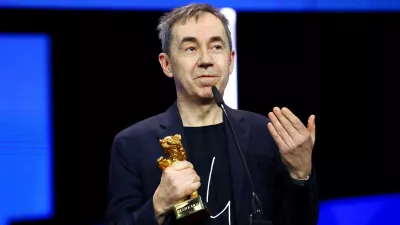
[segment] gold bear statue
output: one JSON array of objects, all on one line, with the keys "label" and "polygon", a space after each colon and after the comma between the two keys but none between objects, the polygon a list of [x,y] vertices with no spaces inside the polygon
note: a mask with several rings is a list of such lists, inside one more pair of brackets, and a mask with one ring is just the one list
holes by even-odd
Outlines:
[{"label": "gold bear statue", "polygon": [[[181,161],[185,161],[186,159],[186,153],[183,147],[183,145],[181,141],[182,139],[181,135],[177,134],[176,134],[172,136],[168,136],[159,141],[164,151],[164,152],[167,156],[167,158],[162,157],[164,156],[159,157],[157,161],[158,165],[159,168],[163,171],[168,167],[172,165],[174,162]],[[198,191],[194,191],[190,196],[189,198],[192,199],[198,196]],[[184,201],[185,199],[181,200]]]}]

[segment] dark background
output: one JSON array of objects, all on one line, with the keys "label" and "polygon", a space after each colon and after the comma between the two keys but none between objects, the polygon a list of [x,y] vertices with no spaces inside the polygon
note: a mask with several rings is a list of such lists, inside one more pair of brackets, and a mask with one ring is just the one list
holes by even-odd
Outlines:
[{"label": "dark background", "polygon": [[[400,16],[395,14],[373,13],[366,14],[314,13],[254,13],[238,11],[237,23],[238,77],[239,108],[256,112],[265,115],[275,106],[290,108],[304,123],[311,114],[316,114],[317,136],[313,159],[320,184],[320,199],[324,200],[352,196],[399,192],[397,161],[398,151],[396,128],[397,113],[394,108],[396,83],[387,79],[397,75],[399,28]],[[157,59],[161,46],[156,33],[157,22],[163,12],[110,11],[0,10],[0,32],[45,32],[52,38],[52,60],[55,154],[55,217],[48,224],[88,224],[101,223],[104,219],[110,146],[116,133],[136,122],[166,110],[175,100],[174,82],[163,75]]]}]

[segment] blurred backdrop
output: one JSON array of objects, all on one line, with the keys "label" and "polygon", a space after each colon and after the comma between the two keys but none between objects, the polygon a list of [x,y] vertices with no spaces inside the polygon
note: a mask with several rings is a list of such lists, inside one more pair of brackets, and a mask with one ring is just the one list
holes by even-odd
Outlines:
[{"label": "blurred backdrop", "polygon": [[[165,1],[108,1],[2,0],[0,7],[0,225],[45,224],[103,224],[105,215],[109,156],[112,140],[118,132],[136,122],[166,110],[175,100],[174,83],[163,74],[157,59],[162,47],[157,37],[156,26],[161,15],[173,7],[191,3],[185,0]],[[399,17],[400,1],[333,1],[329,0],[241,1],[214,0],[206,2],[221,8],[230,17],[237,56],[236,68],[229,84],[229,91],[225,97],[231,107],[252,111],[265,115],[275,106],[288,107],[305,123],[310,114],[316,114],[317,136],[313,158],[320,187],[321,211],[319,225],[389,225],[400,224],[400,191],[398,161],[396,94],[395,78],[398,73]]]}]

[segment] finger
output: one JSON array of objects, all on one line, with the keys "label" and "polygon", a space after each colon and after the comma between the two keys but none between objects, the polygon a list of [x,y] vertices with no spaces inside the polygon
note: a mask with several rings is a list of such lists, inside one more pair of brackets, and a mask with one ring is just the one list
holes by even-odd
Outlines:
[{"label": "finger", "polygon": [[191,173],[193,172],[188,172],[190,173],[179,174],[180,180],[181,184],[183,184],[183,186],[189,186],[193,183],[201,182],[200,177],[196,174]]},{"label": "finger", "polygon": [[299,133],[293,126],[291,122],[284,116],[282,111],[277,107],[274,107],[273,111],[275,115],[278,119],[279,120],[283,127],[290,136],[292,139],[297,140],[299,139],[301,135]]},{"label": "finger", "polygon": [[280,137],[285,143],[288,147],[289,147],[293,145],[293,141],[292,139],[280,122],[274,113],[270,112],[268,115],[271,120],[272,125],[274,126],[275,130]]},{"label": "finger", "polygon": [[200,178],[194,169],[191,168],[187,168],[178,172],[181,173],[184,178],[192,182],[199,181],[200,181]]},{"label": "finger", "polygon": [[288,108],[284,107],[283,107],[281,111],[282,113],[289,121],[296,130],[303,135],[305,135],[307,134],[307,130],[306,128],[299,118],[292,113]]},{"label": "finger", "polygon": [[190,184],[189,184],[185,190],[184,192],[186,197],[187,196],[191,194],[195,191],[198,190],[201,185],[201,183],[199,182],[195,182]]},{"label": "finger", "polygon": [[308,120],[307,129],[311,134],[312,142],[315,143],[315,134],[316,128],[315,119],[315,115],[311,115]]},{"label": "finger", "polygon": [[183,177],[184,180],[188,180],[188,182],[191,182],[200,181],[200,177],[199,176],[193,169],[189,168],[182,170],[178,172],[180,177]]},{"label": "finger", "polygon": [[286,144],[280,136],[273,125],[272,124],[270,121],[267,125],[269,131],[272,137],[275,141],[279,149],[280,149],[284,150],[288,148]]},{"label": "finger", "polygon": [[171,165],[172,169],[179,171],[179,170],[183,170],[188,168],[192,168],[192,169],[194,168],[192,163],[191,163],[187,161],[179,161],[175,162]]},{"label": "finger", "polygon": [[200,182],[201,181],[199,176],[196,174],[194,177],[193,183],[194,182]]}]

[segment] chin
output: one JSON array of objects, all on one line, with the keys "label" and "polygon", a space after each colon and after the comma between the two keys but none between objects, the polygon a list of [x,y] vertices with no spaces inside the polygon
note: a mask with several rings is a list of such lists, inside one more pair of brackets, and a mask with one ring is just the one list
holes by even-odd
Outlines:
[{"label": "chin", "polygon": [[215,97],[213,95],[211,86],[207,87],[204,87],[200,88],[198,95],[203,98],[211,98]]}]

